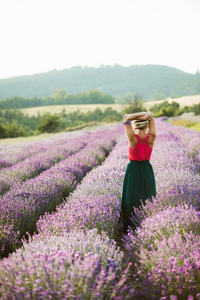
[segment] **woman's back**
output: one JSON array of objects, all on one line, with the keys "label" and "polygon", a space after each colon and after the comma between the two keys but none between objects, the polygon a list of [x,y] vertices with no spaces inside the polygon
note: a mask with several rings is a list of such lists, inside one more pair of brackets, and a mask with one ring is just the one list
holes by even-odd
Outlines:
[{"label": "woman's back", "polygon": [[139,161],[150,160],[151,155],[152,151],[153,148],[149,146],[148,142],[149,140],[150,135],[148,134],[147,133],[146,137],[142,138],[137,134],[135,136],[137,140],[137,143],[135,147],[134,148],[130,148],[129,146],[129,157],[128,155],[129,160],[135,160]]}]

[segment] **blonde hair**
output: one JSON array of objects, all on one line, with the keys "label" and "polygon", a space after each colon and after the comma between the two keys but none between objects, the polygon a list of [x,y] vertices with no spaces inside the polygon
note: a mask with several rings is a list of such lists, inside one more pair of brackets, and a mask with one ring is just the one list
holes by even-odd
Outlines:
[{"label": "blonde hair", "polygon": [[137,129],[142,130],[149,124],[148,120],[143,121],[139,121],[135,120],[134,119],[133,124],[134,129]]}]

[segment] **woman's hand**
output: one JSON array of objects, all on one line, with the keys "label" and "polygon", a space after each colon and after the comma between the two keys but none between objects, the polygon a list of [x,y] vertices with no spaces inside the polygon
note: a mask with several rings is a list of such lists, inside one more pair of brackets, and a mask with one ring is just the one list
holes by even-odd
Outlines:
[{"label": "woman's hand", "polygon": [[151,120],[153,117],[153,113],[152,113],[149,111],[148,111],[145,116],[145,117],[147,120]]},{"label": "woman's hand", "polygon": [[125,114],[124,117],[124,121],[127,121],[129,116],[129,114]]}]

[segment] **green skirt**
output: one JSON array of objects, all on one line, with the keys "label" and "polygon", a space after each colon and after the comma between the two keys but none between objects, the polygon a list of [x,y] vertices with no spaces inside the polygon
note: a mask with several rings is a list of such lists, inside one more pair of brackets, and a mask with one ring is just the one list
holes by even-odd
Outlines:
[{"label": "green skirt", "polygon": [[122,225],[122,230],[125,234],[127,231],[127,227],[130,226],[134,229],[135,225],[130,218],[134,213],[134,207],[137,208],[141,207],[141,203],[145,205],[145,200],[149,200],[152,201],[152,196],[156,197],[156,190],[155,179],[153,169],[151,163],[148,161],[137,161],[133,160],[135,161],[130,161],[127,167],[124,178],[121,199],[121,207],[120,222]]}]

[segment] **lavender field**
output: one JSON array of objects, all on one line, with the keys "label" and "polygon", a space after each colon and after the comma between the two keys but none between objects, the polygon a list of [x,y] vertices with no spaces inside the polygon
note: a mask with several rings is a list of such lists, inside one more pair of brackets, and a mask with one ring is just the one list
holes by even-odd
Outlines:
[{"label": "lavender field", "polygon": [[[161,118],[156,120],[157,135],[151,161],[155,173],[157,196],[151,203],[147,201],[142,210],[136,210],[135,220],[139,225],[135,232],[130,230],[129,234],[120,241],[118,220],[120,212],[120,199],[123,179],[128,159],[128,145],[122,124],[118,124],[107,129],[82,133],[77,136],[60,136],[53,139],[25,145],[18,145],[8,153],[2,147],[0,179],[1,184],[0,209],[0,252],[2,258],[0,262],[0,299],[117,299],[188,299],[200,299],[200,144],[200,133],[185,128],[172,126]],[[8,252],[13,252],[7,259]]]}]

